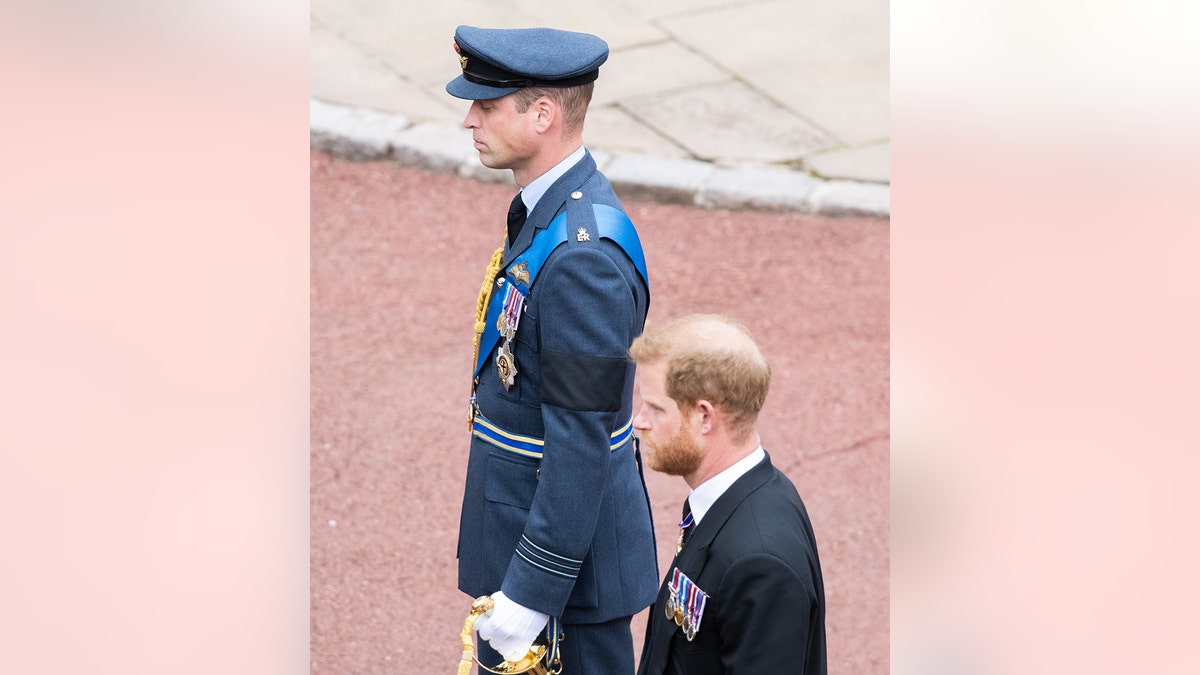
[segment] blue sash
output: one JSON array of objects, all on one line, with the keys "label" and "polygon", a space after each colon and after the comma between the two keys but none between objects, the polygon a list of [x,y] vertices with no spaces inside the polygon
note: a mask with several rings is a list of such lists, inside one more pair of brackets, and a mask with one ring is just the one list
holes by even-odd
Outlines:
[{"label": "blue sash", "polygon": [[[520,290],[528,296],[529,289],[541,268],[550,255],[558,246],[567,241],[568,231],[566,220],[567,212],[565,211],[554,218],[544,231],[537,234],[528,249],[509,263],[506,269],[505,283],[516,284]],[[648,278],[644,255],[637,232],[629,218],[617,208],[601,204],[593,204],[598,235],[614,242],[627,254],[648,288]],[[479,355],[473,376],[477,378],[500,336],[497,321],[502,309],[504,295],[497,290],[491,296],[485,321],[485,327],[481,338]],[[528,272],[528,282],[523,278],[518,280],[508,273],[522,263]]]}]

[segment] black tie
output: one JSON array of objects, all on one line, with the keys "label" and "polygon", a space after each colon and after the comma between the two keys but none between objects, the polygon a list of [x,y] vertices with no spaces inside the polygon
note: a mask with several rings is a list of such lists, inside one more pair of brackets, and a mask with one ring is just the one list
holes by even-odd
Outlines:
[{"label": "black tie", "polygon": [[511,248],[527,218],[526,209],[521,197],[521,193],[519,191],[510,205],[508,216],[508,242]]}]

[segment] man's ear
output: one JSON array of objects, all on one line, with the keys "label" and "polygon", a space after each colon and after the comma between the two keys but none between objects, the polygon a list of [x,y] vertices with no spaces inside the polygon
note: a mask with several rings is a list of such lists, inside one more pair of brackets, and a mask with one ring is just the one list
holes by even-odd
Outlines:
[{"label": "man's ear", "polygon": [[711,433],[715,427],[717,422],[717,412],[711,402],[703,399],[696,403],[694,411],[699,417],[698,422],[698,431],[703,434]]},{"label": "man's ear", "polygon": [[541,96],[531,106],[536,115],[535,129],[540,133],[544,133],[552,127],[560,114],[559,108],[556,102],[546,96]]}]

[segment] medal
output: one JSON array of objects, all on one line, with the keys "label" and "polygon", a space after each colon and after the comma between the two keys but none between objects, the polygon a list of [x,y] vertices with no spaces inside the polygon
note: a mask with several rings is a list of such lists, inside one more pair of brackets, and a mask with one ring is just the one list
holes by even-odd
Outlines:
[{"label": "medal", "polygon": [[679,607],[678,598],[679,578],[682,574],[677,568],[673,570],[671,580],[668,586],[668,592],[665,612],[667,620],[673,620]]},{"label": "medal", "polygon": [[666,610],[667,618],[680,627],[686,638],[690,641],[694,639],[699,630],[707,598],[706,594],[693,582],[677,568],[672,571],[671,580],[668,586],[668,594]]},{"label": "medal", "polygon": [[691,582],[680,570],[679,575],[679,584],[677,590],[676,608],[674,617],[674,621],[677,626],[682,626],[685,617],[686,605],[686,600]]},{"label": "medal", "polygon": [[498,376],[504,386],[507,392],[515,382],[515,377],[517,373],[515,358],[510,349],[510,341],[506,339],[502,345],[498,350],[495,360]]},{"label": "medal", "polygon": [[687,616],[689,620],[689,630],[684,631],[688,640],[692,641],[699,630],[708,595],[697,586],[693,585]]},{"label": "medal", "polygon": [[694,521],[694,517],[692,513],[689,512],[684,520],[679,523],[680,531],[677,543],[677,554],[681,551],[684,543],[685,535],[689,527],[693,525]]},{"label": "medal", "polygon": [[[505,295],[502,301],[502,310],[497,319],[497,329],[504,341],[498,350],[495,359],[498,376],[507,391],[515,384],[515,377],[518,372],[516,361],[511,346],[516,334],[525,301],[525,295],[514,282],[505,285]],[[518,266],[515,271],[519,277],[524,268]],[[528,272],[524,270],[524,275],[528,277]]]}]

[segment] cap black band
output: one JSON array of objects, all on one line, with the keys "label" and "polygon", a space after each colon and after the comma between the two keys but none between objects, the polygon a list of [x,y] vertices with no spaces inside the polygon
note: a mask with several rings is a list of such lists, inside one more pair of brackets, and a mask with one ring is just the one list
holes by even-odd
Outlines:
[{"label": "cap black band", "polygon": [[497,79],[483,76],[476,74],[464,69],[462,74],[465,80],[478,84],[500,88],[515,87],[530,87],[535,86],[533,80],[525,79]]},{"label": "cap black band", "polygon": [[496,79],[483,76],[464,70],[463,75],[464,79],[474,83],[498,88],[517,87],[572,87],[595,81],[598,77],[598,70],[570,79],[549,81],[524,78],[516,79]]},{"label": "cap black band", "polygon": [[460,54],[467,59],[462,74],[467,81],[477,84],[499,88],[522,87],[572,87],[595,81],[598,77],[598,68],[570,78],[547,80],[525,76],[493,65],[459,46]]}]

